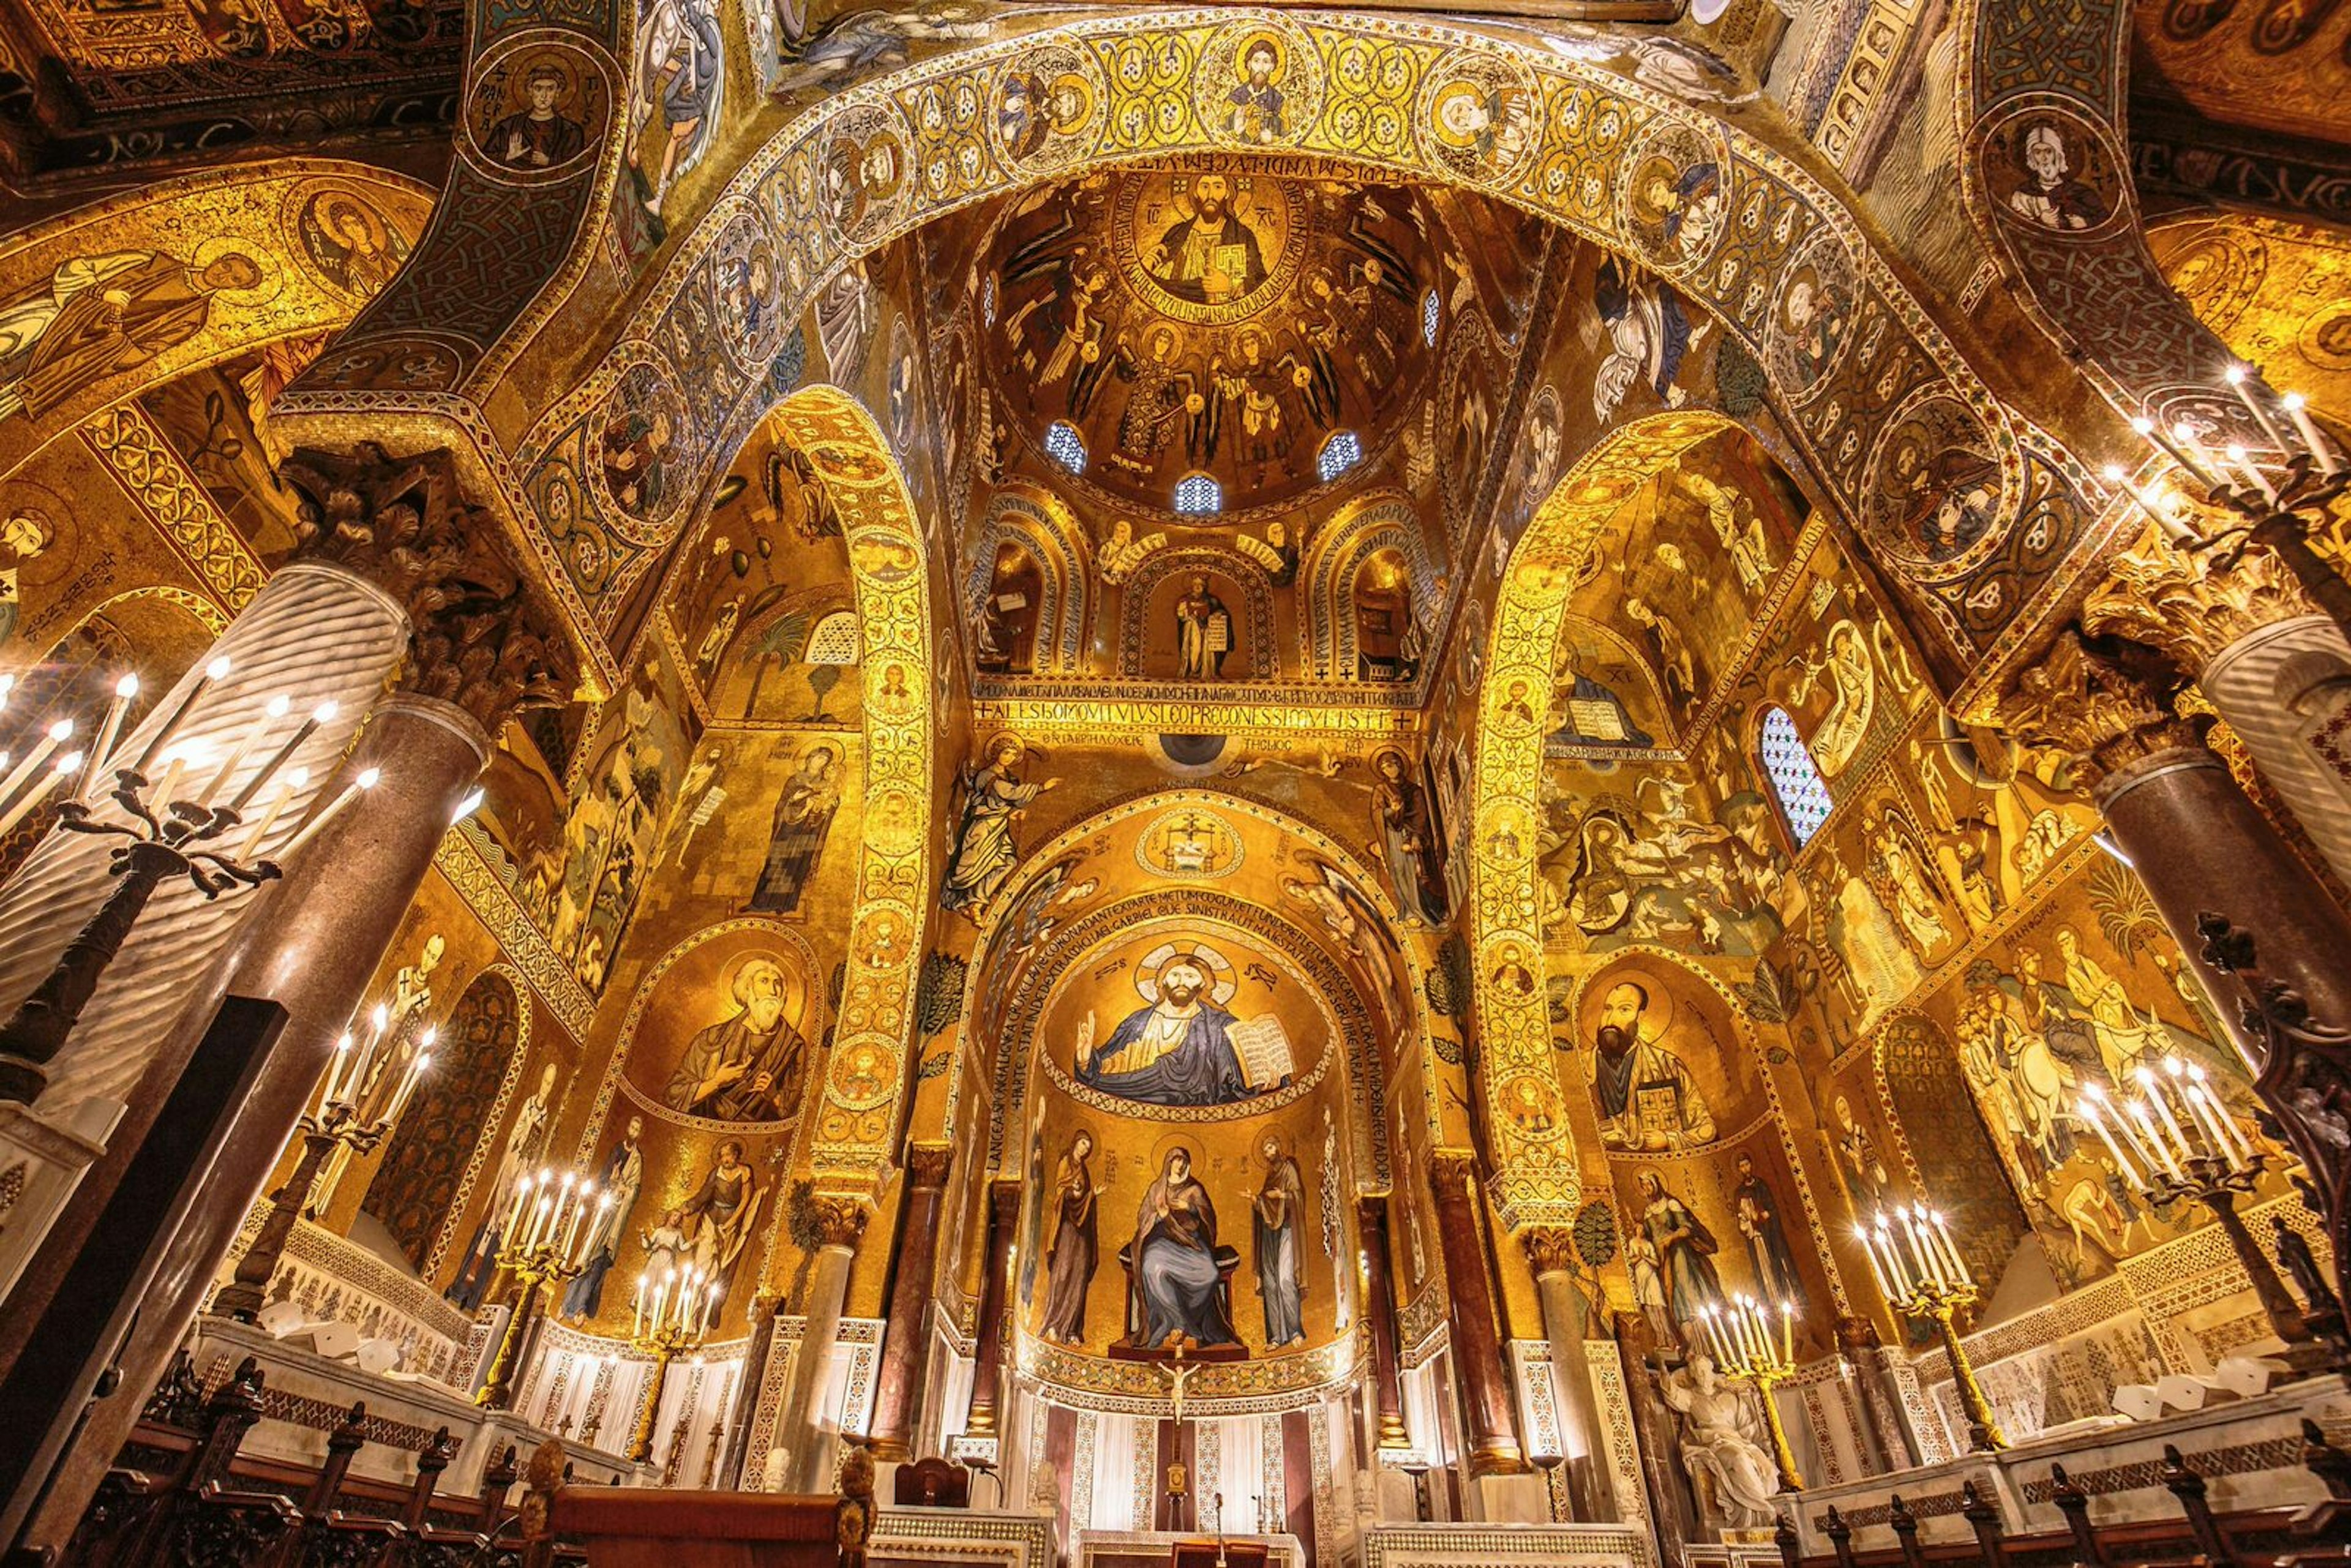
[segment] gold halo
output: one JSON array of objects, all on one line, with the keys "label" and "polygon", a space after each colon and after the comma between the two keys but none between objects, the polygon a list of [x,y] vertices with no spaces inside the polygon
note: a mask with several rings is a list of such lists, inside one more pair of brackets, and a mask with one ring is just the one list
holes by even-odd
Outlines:
[{"label": "gold halo", "polygon": [[1206,970],[1212,980],[1210,998],[1219,1009],[1228,1003],[1237,990],[1238,975],[1230,961],[1206,942],[1187,938],[1161,943],[1137,962],[1134,974],[1134,987],[1146,1002],[1155,1007],[1161,998],[1156,978],[1163,968],[1175,960],[1186,960]]},{"label": "gold halo", "polygon": [[1250,56],[1261,44],[1273,55],[1274,64],[1268,79],[1270,85],[1279,86],[1287,74],[1287,50],[1282,40],[1271,31],[1255,33],[1247,37],[1235,51],[1232,59],[1236,77],[1246,80],[1248,73],[1247,63]]},{"label": "gold halo", "polygon": [[747,967],[753,962],[765,961],[776,967],[784,984],[784,1001],[787,1019],[796,1029],[798,1020],[789,1017],[795,990],[791,968],[781,954],[763,948],[754,948],[739,954],[723,967],[721,992],[729,1006],[741,1006],[735,998],[735,988]]},{"label": "gold halo", "polygon": [[254,264],[259,280],[248,288],[223,288],[214,291],[216,298],[231,300],[250,300],[259,304],[276,297],[282,285],[279,275],[265,261],[261,248],[237,235],[217,235],[201,242],[190,256],[190,271],[200,274],[212,263],[229,254],[240,254]]},{"label": "gold halo", "polygon": [[1431,103],[1430,128],[1437,140],[1448,147],[1462,148],[1471,145],[1471,138],[1458,137],[1447,130],[1445,110],[1452,102],[1466,97],[1482,101],[1484,95],[1478,84],[1466,79],[1458,79],[1439,89]]}]

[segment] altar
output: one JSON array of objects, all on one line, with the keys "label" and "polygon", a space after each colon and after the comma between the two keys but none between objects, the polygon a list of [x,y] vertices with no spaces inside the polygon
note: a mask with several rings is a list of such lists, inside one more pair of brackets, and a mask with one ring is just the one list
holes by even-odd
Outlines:
[{"label": "altar", "polygon": [[[1190,1531],[1082,1530],[1077,1532],[1074,1568],[1216,1568],[1219,1561],[1219,1538],[1216,1534]],[[1225,1568],[1302,1568],[1305,1559],[1301,1541],[1290,1534],[1228,1534],[1221,1538]]]}]

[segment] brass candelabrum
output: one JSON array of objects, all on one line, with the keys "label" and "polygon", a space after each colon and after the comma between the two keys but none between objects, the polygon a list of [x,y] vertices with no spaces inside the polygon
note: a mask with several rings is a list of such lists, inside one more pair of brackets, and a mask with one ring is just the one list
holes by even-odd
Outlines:
[{"label": "brass candelabrum", "polygon": [[1792,1340],[1793,1304],[1782,1301],[1778,1307],[1779,1327],[1774,1333],[1770,1305],[1741,1294],[1726,1302],[1708,1302],[1700,1310],[1700,1319],[1716,1363],[1727,1377],[1753,1384],[1771,1441],[1782,1491],[1792,1493],[1804,1490],[1772,1390],[1792,1376],[1796,1369]]},{"label": "brass candelabrum", "polygon": [[601,1226],[586,1224],[591,1211],[600,1216],[612,1203],[611,1196],[572,1175],[548,1168],[522,1178],[502,1229],[496,1264],[515,1285],[511,1313],[475,1403],[486,1408],[504,1409],[510,1405],[516,1371],[525,1342],[539,1316],[543,1293],[566,1284],[585,1270],[587,1245]]},{"label": "brass candelabrum", "polygon": [[1857,1232],[1870,1258],[1876,1286],[1891,1309],[1902,1317],[1932,1320],[1951,1368],[1975,1451],[1996,1452],[2009,1448],[1955,1324],[1957,1316],[1980,1300],[1978,1286],[1957,1247],[1947,1220],[1939,1212],[1915,1206],[1877,1214],[1873,1227]]},{"label": "brass candelabrum", "polygon": [[389,1038],[389,1009],[380,1006],[373,1015],[373,1033],[362,1049],[350,1031],[341,1036],[317,1103],[300,1116],[295,1130],[304,1149],[287,1180],[272,1195],[272,1207],[255,1241],[239,1260],[232,1281],[214,1296],[212,1312],[243,1322],[256,1322],[282,1253],[321,1171],[339,1151],[371,1154],[397,1123],[428,1067],[438,1030],[426,1029],[401,1069],[397,1089],[388,1087],[389,1071],[402,1041]]},{"label": "brass candelabrum", "polygon": [[2176,419],[2168,429],[2150,417],[2134,419],[2132,427],[2178,465],[2188,497],[2228,513],[2232,520],[2218,529],[2204,529],[2155,488],[2138,486],[2115,464],[2103,470],[2108,483],[2126,489],[2172,546],[2187,554],[2205,556],[2219,571],[2231,568],[2252,548],[2272,553],[2346,635],[2351,637],[2351,587],[2311,542],[2329,527],[2333,507],[2351,486],[2351,469],[2313,420],[2301,394],[2271,395],[2286,420],[2282,424],[2258,393],[2267,392],[2254,368],[2232,364],[2222,373],[2226,388],[2265,434],[2262,451],[2239,444],[2208,445],[2196,421]]},{"label": "brass candelabrum", "polygon": [[716,1287],[705,1292],[698,1289],[699,1276],[690,1269],[681,1280],[674,1277],[657,1287],[647,1278],[640,1279],[636,1317],[632,1337],[632,1349],[652,1358],[653,1366],[641,1404],[628,1454],[631,1463],[646,1464],[652,1460],[655,1430],[671,1364],[681,1354],[699,1348],[707,1335]]},{"label": "brass candelabrum", "polygon": [[2253,1145],[2220,1099],[2200,1065],[2169,1055],[2141,1059],[2129,1074],[2137,1092],[2116,1102],[2093,1084],[2077,1104],[2077,1114],[2098,1133],[2126,1181],[2158,1207],[2189,1199],[2205,1206],[2231,1244],[2269,1323],[2286,1348],[2281,1358],[2298,1372],[2323,1371],[2335,1356],[2320,1341],[2238,1211],[2239,1201],[2254,1194],[2270,1157]]},{"label": "brass candelabrum", "polygon": [[[57,827],[67,831],[121,838],[106,867],[116,886],[66,946],[52,969],[0,1027],[0,1102],[32,1103],[47,1087],[49,1069],[156,890],[183,875],[206,899],[277,878],[283,864],[360,792],[377,782],[371,768],[266,859],[258,853],[268,831],[307,783],[307,771],[285,766],[337,708],[329,702],[300,721],[232,793],[246,763],[275,733],[291,706],[287,696],[274,697],[216,768],[206,747],[172,739],[200,696],[230,672],[224,656],[206,664],[135,758],[120,766],[116,742],[138,685],[135,675],[122,678],[87,763],[83,792],[57,807]],[[16,798],[4,825],[12,827],[43,793],[17,794],[28,770],[72,736],[70,720],[58,723],[0,788],[0,799]],[[229,832],[244,825],[266,786],[283,772],[283,779],[247,831],[232,846]],[[58,757],[47,779],[52,789],[85,765],[82,753]],[[101,798],[89,781],[110,774],[115,786]],[[99,814],[107,802],[120,813]]]}]

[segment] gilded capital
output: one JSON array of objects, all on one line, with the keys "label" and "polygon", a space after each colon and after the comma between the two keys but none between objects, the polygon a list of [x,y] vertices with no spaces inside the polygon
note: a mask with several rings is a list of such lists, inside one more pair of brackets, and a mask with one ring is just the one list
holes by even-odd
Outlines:
[{"label": "gilded capital", "polygon": [[953,1151],[949,1145],[916,1143],[910,1145],[907,1154],[907,1172],[910,1184],[917,1187],[936,1188],[944,1186],[951,1166]]},{"label": "gilded capital", "polygon": [[2190,727],[2174,713],[2166,693],[2154,679],[2089,646],[2076,627],[2061,632],[2043,658],[2025,667],[1998,709],[2001,727],[2073,755],[2093,793],[2100,781],[2126,766],[2167,751],[2199,749],[2202,745]]},{"label": "gilded capital", "polygon": [[578,675],[561,612],[518,570],[496,518],[465,501],[450,455],[442,450],[395,460],[370,442],[345,455],[302,448],[290,455],[279,471],[299,496],[295,528],[300,558],[340,566],[375,584],[401,604],[411,622],[410,657],[403,685],[464,708],[493,737],[517,710],[567,701]]},{"label": "gilded capital", "polygon": [[1519,1237],[1537,1276],[1572,1271],[1576,1260],[1573,1233],[1568,1228],[1554,1227],[1535,1227],[1522,1231]]},{"label": "gilded capital", "polygon": [[2226,565],[2150,543],[2111,560],[2108,578],[2082,607],[2081,624],[2093,636],[2120,636],[2160,649],[2187,671],[2201,672],[2226,650],[2263,627],[2319,612],[2278,557],[2266,549],[2249,549]]},{"label": "gilded capital", "polygon": [[1474,1184],[1479,1170],[1476,1155],[1470,1151],[1440,1149],[1432,1153],[1429,1158],[1429,1168],[1432,1186],[1440,1197],[1459,1195],[1465,1184]]},{"label": "gilded capital", "polygon": [[862,1197],[819,1193],[811,1199],[816,1226],[824,1246],[853,1249],[862,1236],[872,1210]]}]

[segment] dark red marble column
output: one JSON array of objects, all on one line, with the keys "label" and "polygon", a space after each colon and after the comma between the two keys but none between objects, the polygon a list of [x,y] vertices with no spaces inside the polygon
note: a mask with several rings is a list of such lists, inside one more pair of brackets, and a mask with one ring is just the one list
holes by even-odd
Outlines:
[{"label": "dark red marble column", "polygon": [[1440,1151],[1431,1158],[1431,1179],[1447,1281],[1451,1347],[1461,1381],[1462,1401],[1469,1427],[1471,1474],[1475,1477],[1524,1473],[1526,1466],[1515,1427],[1515,1407],[1501,1353],[1493,1288],[1479,1221],[1475,1156],[1468,1152]]},{"label": "dark red marble column", "polygon": [[1379,1448],[1407,1449],[1412,1446],[1403,1404],[1385,1197],[1359,1199],[1358,1228],[1364,1265],[1364,1302],[1371,1333]]},{"label": "dark red marble column", "polygon": [[966,1429],[974,1435],[994,1435],[998,1428],[1011,1243],[1017,1229],[1022,1193],[1018,1181],[998,1180],[989,1188],[984,1270],[977,1323],[974,1379]]},{"label": "dark red marble column", "polygon": [[912,1457],[910,1442],[919,1421],[927,1364],[929,1311],[934,1287],[940,1218],[952,1151],[947,1145],[914,1144],[908,1149],[904,1208],[883,1340],[870,1446],[877,1460],[903,1461]]}]

